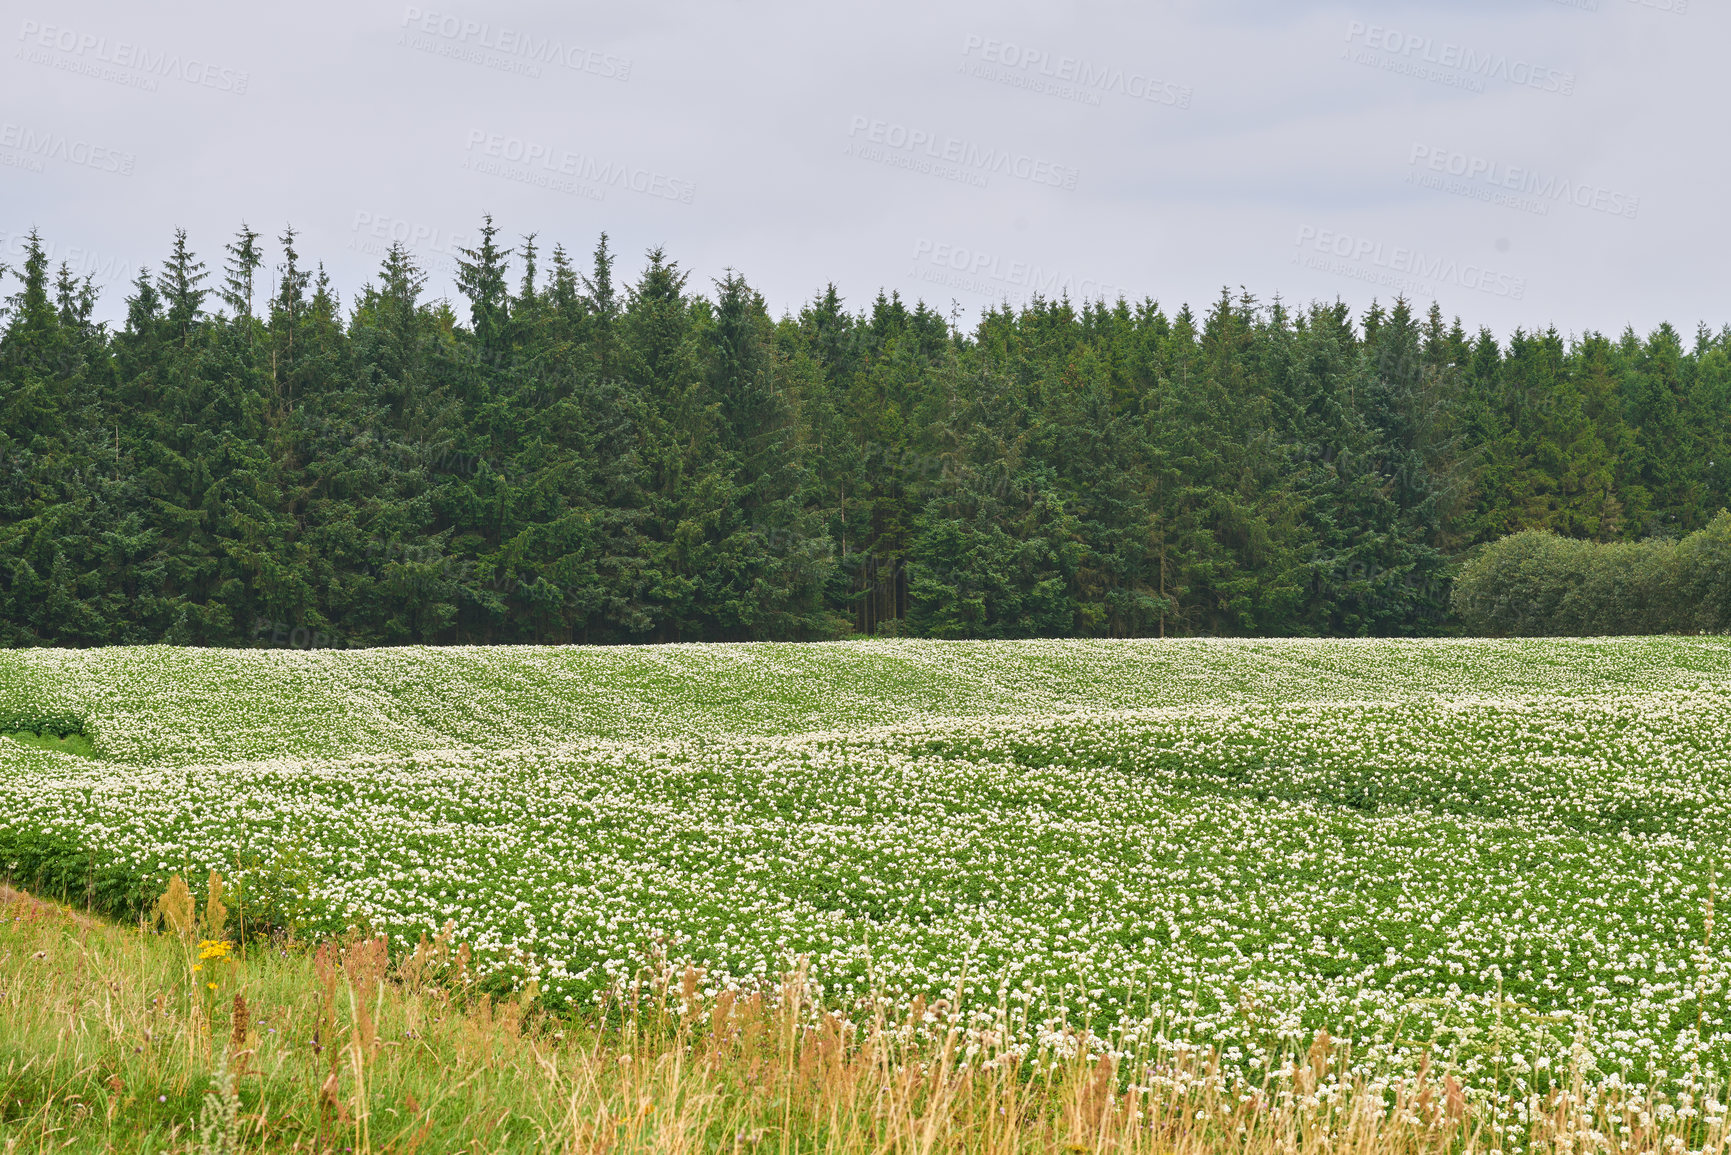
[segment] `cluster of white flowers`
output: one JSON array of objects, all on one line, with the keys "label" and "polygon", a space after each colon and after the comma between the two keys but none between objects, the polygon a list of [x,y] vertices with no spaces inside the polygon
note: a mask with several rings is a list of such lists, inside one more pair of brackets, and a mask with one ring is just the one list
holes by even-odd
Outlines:
[{"label": "cluster of white flowers", "polygon": [[28,703],[85,716],[102,761],[0,743],[0,837],[75,845],[148,878],[295,856],[331,928],[359,918],[405,943],[452,922],[486,968],[582,1004],[662,957],[698,965],[707,990],[764,987],[803,963],[832,1008],[863,1014],[874,998],[961,997],[952,1010],[1038,1041],[1067,1022],[1121,1040],[1215,1048],[1248,1072],[1272,1070],[1324,1029],[1348,1042],[1367,1077],[1404,1077],[1429,1053],[1477,1088],[1519,1095],[1563,1079],[1571,1066],[1701,1100],[1731,1074],[1731,934],[1709,934],[1719,856],[1731,831],[1731,644],[1709,638],[1620,641],[851,643],[825,646],[402,650],[313,655],[155,649],[7,654],[0,663],[0,708]]}]

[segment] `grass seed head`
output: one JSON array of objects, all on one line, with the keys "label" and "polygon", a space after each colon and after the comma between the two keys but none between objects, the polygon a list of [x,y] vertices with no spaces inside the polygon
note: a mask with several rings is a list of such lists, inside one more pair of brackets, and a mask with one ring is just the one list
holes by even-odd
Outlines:
[{"label": "grass seed head", "polygon": [[195,932],[195,899],[179,873],[172,876],[164,893],[157,901],[153,909],[153,925],[164,928],[190,942]]},{"label": "grass seed head", "polygon": [[223,901],[224,883],[219,873],[213,869],[209,874],[207,896],[204,912],[204,932],[209,939],[222,939],[225,935],[228,918],[228,911]]}]

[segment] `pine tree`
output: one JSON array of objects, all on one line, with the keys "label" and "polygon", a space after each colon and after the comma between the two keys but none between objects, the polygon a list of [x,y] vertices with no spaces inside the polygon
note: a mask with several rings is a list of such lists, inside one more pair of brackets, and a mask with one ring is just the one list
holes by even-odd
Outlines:
[{"label": "pine tree", "polygon": [[510,315],[510,298],[507,286],[508,259],[513,250],[499,248],[494,241],[498,231],[490,214],[484,217],[480,244],[472,249],[461,249],[462,257],[457,263],[457,282],[459,289],[470,302],[470,314],[474,335],[482,352],[493,354],[501,352],[507,347]]},{"label": "pine tree", "polygon": [[199,286],[208,278],[205,265],[196,259],[188,247],[186,230],[176,228],[173,249],[157,280],[157,287],[165,303],[165,320],[172,332],[180,338],[183,344],[190,344],[194,330],[203,317],[203,302],[208,292]]},{"label": "pine tree", "polygon": [[261,235],[243,223],[235,240],[227,244],[222,297],[236,319],[251,319],[253,315],[254,282],[256,273],[263,263],[263,255],[257,244]]}]

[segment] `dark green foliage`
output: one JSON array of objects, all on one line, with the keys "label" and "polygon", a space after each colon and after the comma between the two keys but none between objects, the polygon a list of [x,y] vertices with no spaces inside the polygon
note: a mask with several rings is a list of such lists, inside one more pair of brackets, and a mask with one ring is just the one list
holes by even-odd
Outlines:
[{"label": "dark green foliage", "polygon": [[[891,631],[950,637],[1206,634],[1423,634],[1470,628],[1512,631],[1724,629],[1731,621],[1731,529],[1713,520],[1731,489],[1731,331],[1583,337],[1517,331],[1505,346],[1398,301],[1356,320],[1338,303],[1299,310],[1224,292],[1202,316],[1143,303],[1046,301],[989,310],[971,330],[891,293],[851,313],[834,287],[779,321],[736,272],[702,291],[659,249],[633,284],[622,284],[604,236],[583,273],[562,246],[506,237],[489,218],[458,266],[459,306],[424,299],[425,276],[399,245],[347,308],[285,230],[272,259],[259,233],[242,225],[213,277],[179,231],[159,273],[139,272],[118,332],[92,320],[96,292],[28,243],[0,329],[0,643],[358,646],[405,643],[802,639]],[[1479,553],[1450,613],[1450,574],[1480,547],[1525,530],[1550,531]]]},{"label": "dark green foliage", "polygon": [[1675,627],[1676,545],[1663,539],[1636,543],[1599,543],[1561,537],[1550,531],[1534,529],[1517,533],[1490,545],[1462,569],[1454,584],[1453,605],[1470,631],[1489,634],[1590,636],[1663,633]]},{"label": "dark green foliage", "polygon": [[1703,528],[1678,541],[1656,538],[1638,542],[1602,543],[1561,537],[1547,530],[1526,530],[1489,545],[1461,569],[1453,588],[1454,607],[1469,631],[1486,634],[1585,636],[1717,632],[1731,628],[1731,513],[1722,512]]},{"label": "dark green foliage", "polygon": [[7,881],[46,898],[79,905],[94,912],[130,922],[144,916],[163,889],[163,880],[144,876],[129,865],[98,861],[99,855],[70,837],[15,830],[0,831],[0,866],[4,866]]},{"label": "dark green foliage", "polygon": [[1731,514],[1722,512],[1704,527],[1684,538],[1676,548],[1674,565],[1677,578],[1672,597],[1677,610],[1673,628],[1686,632],[1693,630],[1718,633],[1731,630]]},{"label": "dark green foliage", "polygon": [[32,742],[50,739],[85,738],[84,724],[82,720],[69,714],[27,708],[0,712],[0,733],[23,740],[28,737]]}]

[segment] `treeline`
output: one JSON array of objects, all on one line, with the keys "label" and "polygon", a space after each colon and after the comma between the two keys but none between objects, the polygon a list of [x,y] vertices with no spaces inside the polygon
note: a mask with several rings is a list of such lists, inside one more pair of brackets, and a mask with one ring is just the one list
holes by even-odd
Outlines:
[{"label": "treeline", "polygon": [[457,271],[461,301],[429,300],[410,254],[393,248],[372,283],[346,304],[286,231],[268,260],[262,237],[244,227],[210,271],[179,232],[159,272],[140,271],[116,328],[94,321],[96,291],[29,243],[0,335],[0,639],[9,644],[371,645],[410,642],[612,642],[826,637],[886,631],[949,637],[1198,634],[1427,634],[1491,620],[1451,611],[1451,575],[1479,547],[1527,529],[1601,543],[1684,538],[1726,506],[1731,473],[1731,331],[1578,336],[1518,331],[1505,343],[1399,301],[1354,317],[1339,303],[1296,308],[1225,293],[1200,315],[1152,303],[1046,301],[988,311],[969,330],[892,294],[850,310],[832,286],[795,314],[776,318],[737,273],[702,287],[657,249],[633,285],[620,284],[605,238],[584,261],[525,236],[509,247],[489,219]]}]

